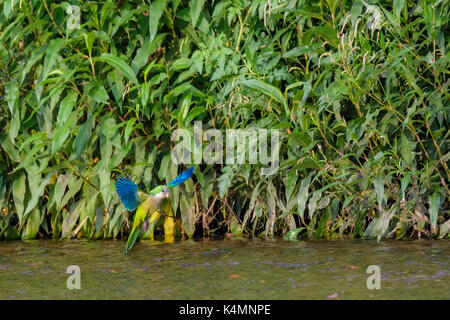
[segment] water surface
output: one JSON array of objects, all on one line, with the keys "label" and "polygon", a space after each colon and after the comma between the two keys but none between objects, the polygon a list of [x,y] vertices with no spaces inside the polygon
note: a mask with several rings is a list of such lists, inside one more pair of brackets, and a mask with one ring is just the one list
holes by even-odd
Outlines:
[{"label": "water surface", "polygon": [[[60,241],[44,240],[0,242],[0,299],[450,299],[450,242],[446,240],[436,241],[384,241],[380,242],[363,240],[339,241],[286,241],[279,239],[256,239],[233,238],[224,240],[196,241],[190,240],[171,243],[145,241],[136,243],[132,251],[125,257],[122,253],[125,241],[90,241],[76,240]],[[66,283],[70,274],[65,273],[69,265],[78,265],[81,271],[81,290],[68,290]],[[366,271],[369,265],[379,265],[381,273],[381,289],[368,290],[366,283],[369,275]]]}]

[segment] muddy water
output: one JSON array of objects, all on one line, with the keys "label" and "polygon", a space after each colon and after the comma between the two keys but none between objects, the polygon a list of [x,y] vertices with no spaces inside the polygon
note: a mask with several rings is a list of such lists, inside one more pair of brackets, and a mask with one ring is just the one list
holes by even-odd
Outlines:
[{"label": "muddy water", "polygon": [[[362,241],[285,241],[281,239],[223,239],[225,240],[177,241],[173,243],[140,241],[127,256],[123,256],[124,241],[57,241],[47,240],[0,242],[0,299],[373,299],[450,299],[450,241]],[[66,271],[69,265],[79,266],[81,289],[68,290],[67,281],[70,276]],[[367,268],[371,265],[379,266],[381,289],[368,290],[367,278],[377,273],[367,274]],[[368,283],[375,285],[373,278]],[[69,283],[76,284],[71,277]]]}]

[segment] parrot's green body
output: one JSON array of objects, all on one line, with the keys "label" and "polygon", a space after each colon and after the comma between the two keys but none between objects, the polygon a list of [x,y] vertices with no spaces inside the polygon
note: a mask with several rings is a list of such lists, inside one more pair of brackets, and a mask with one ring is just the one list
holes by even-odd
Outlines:
[{"label": "parrot's green body", "polygon": [[[127,210],[134,210],[137,206],[137,209],[132,228],[124,250],[124,254],[129,252],[138,238],[142,228],[146,225],[146,221],[150,218],[149,222],[153,231],[155,223],[159,218],[162,212],[166,218],[165,230],[168,235],[173,235],[174,223],[175,221],[171,204],[169,198],[169,187],[174,187],[187,180],[192,175],[194,168],[192,167],[182,173],[166,186],[161,185],[156,187],[148,193],[138,190],[139,187],[130,180],[126,178],[119,177],[116,181],[116,189],[122,202]],[[160,210],[160,205],[162,210]]]}]

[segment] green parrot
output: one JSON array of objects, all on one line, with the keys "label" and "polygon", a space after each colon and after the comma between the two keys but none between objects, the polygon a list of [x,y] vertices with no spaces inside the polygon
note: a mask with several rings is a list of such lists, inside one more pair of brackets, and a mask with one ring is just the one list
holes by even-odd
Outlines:
[{"label": "green parrot", "polygon": [[[140,186],[136,185],[129,179],[122,177],[117,178],[115,183],[117,192],[122,202],[127,210],[131,211],[137,208],[131,232],[128,238],[125,249],[123,253],[126,254],[130,251],[137,239],[142,228],[146,229],[148,225],[147,219],[151,216],[150,223],[159,218],[161,213],[157,211],[161,205],[162,213],[167,216],[173,216],[173,211],[170,203],[169,196],[170,196],[169,187],[175,187],[187,180],[192,176],[194,170],[193,166],[182,173],[166,186],[160,185],[155,188],[148,193],[139,190]],[[166,221],[166,224],[174,224],[173,219],[167,219],[172,221],[170,222]],[[170,230],[170,225],[166,227]]]}]

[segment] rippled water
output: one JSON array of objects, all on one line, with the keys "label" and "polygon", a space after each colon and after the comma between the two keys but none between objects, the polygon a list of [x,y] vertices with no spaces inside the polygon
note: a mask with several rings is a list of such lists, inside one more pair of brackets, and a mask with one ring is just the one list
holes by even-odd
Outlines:
[{"label": "rippled water", "polygon": [[[179,241],[172,243],[142,241],[137,243],[129,255],[123,256],[124,241],[62,241],[40,240],[24,242],[0,242],[0,299],[372,299],[450,299],[450,242],[446,240],[436,241],[338,241],[286,241],[279,239],[252,239],[234,238],[225,240]],[[78,265],[81,271],[81,290],[69,290],[65,284],[70,274],[65,273],[69,265]],[[368,290],[366,283],[369,275],[366,271],[369,265],[379,265],[381,273],[381,289]]]}]

